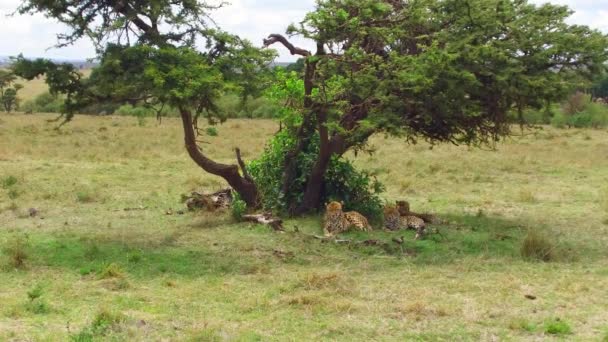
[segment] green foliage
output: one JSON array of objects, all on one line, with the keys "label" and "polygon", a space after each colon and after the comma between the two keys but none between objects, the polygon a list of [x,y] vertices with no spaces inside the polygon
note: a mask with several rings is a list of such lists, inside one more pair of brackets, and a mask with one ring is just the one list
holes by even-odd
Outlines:
[{"label": "green foliage", "polygon": [[37,285],[27,292],[28,299],[29,299],[25,306],[26,310],[35,314],[48,314],[51,310],[50,305],[42,298],[43,292],[43,288],[41,284],[37,284]]},{"label": "green foliage", "polygon": [[63,105],[64,99],[60,96],[52,95],[49,91],[38,96],[32,100],[25,102],[22,106],[22,110],[28,112],[51,113],[59,113],[63,112]]},{"label": "green foliage", "polygon": [[152,110],[153,109],[138,106],[134,106],[129,104],[120,107],[113,113],[120,115],[140,117],[151,117],[157,114]]},{"label": "green foliage", "polygon": [[32,313],[37,314],[46,314],[50,312],[51,310],[50,306],[47,302],[42,299],[37,299],[27,302],[25,305],[26,310]]},{"label": "green foliage", "polygon": [[592,94],[595,98],[602,98],[606,100],[608,100],[608,72],[603,73],[603,74],[596,78],[594,82],[591,90]]},{"label": "green foliage", "polygon": [[33,301],[41,297],[43,293],[43,288],[41,284],[37,284],[37,285],[27,292],[28,297],[30,301]]},{"label": "green foliage", "polygon": [[296,62],[290,64],[284,69],[288,72],[295,72],[300,75],[304,72],[305,66],[305,58],[298,58]]},{"label": "green foliage", "polygon": [[205,129],[205,133],[209,136],[210,136],[214,137],[219,135],[218,131],[216,127],[210,126]]},{"label": "green foliage", "polygon": [[89,190],[81,190],[76,192],[76,200],[81,203],[90,203],[95,202],[95,197],[93,193]]},{"label": "green foliage", "polygon": [[563,335],[570,334],[572,333],[572,329],[569,324],[565,321],[559,318],[556,318],[545,323],[544,329],[545,333],[553,335]]},{"label": "green foliage", "polygon": [[14,109],[18,108],[19,104],[18,92],[24,87],[20,84],[15,83],[16,75],[11,71],[0,69],[0,105],[3,110],[10,113]]},{"label": "green foliage", "polygon": [[242,221],[242,217],[246,214],[247,210],[247,206],[245,202],[237,196],[236,195],[231,207],[231,213],[234,219],[238,222]]},{"label": "green foliage", "polygon": [[[327,45],[345,47],[339,58],[321,51],[308,58],[308,63],[315,63],[315,75],[311,80],[320,91],[311,98],[315,105],[328,107],[330,133],[339,132],[349,138],[361,141],[367,138],[366,131],[382,131],[405,136],[408,140],[423,139],[469,144],[491,143],[509,131],[508,113],[515,108],[542,108],[547,103],[559,101],[574,88],[603,68],[607,57],[608,36],[584,26],[570,26],[564,22],[572,13],[567,7],[548,4],[537,6],[524,1],[506,1],[482,0],[473,2],[431,0],[411,2],[377,1],[323,0],[317,2],[316,10],[308,14],[299,26],[290,26],[288,31]],[[350,130],[344,117],[353,116],[359,123],[355,130]]]},{"label": "green foliage", "polygon": [[2,179],[0,183],[4,189],[7,189],[17,184],[18,183],[18,179],[14,176],[10,175],[3,178]]},{"label": "green foliage", "polygon": [[121,324],[126,321],[126,317],[124,315],[103,309],[94,318],[90,325],[84,328],[79,333],[70,336],[70,340],[73,342],[89,342],[97,340],[100,336],[101,338],[113,330],[118,330]]},{"label": "green foliage", "polygon": [[99,50],[99,65],[87,80],[70,64],[57,64],[45,59],[27,60],[21,56],[14,60],[13,69],[16,74],[29,80],[44,74],[51,94],[64,93],[62,112],[69,121],[76,112],[100,103],[131,104],[138,99],[139,104],[161,108],[165,106],[191,112],[195,118],[204,117],[211,121],[224,120],[223,114],[218,109],[216,101],[227,90],[239,92],[244,103],[251,97],[256,97],[264,86],[268,75],[267,64],[275,55],[274,51],[257,49],[250,42],[209,26],[209,13],[218,7],[202,1],[155,1],[151,7],[148,2],[126,4],[122,7],[106,1],[83,2],[72,0],[63,0],[58,3],[41,0],[23,0],[18,12],[22,14],[42,13],[66,25],[71,30],[59,36],[59,46],[69,45],[79,38],[86,36],[105,48]]},{"label": "green foliage", "polygon": [[[255,181],[262,195],[264,207],[285,212],[289,211],[289,205],[298,204],[303,200],[303,192],[311,170],[318,154],[319,144],[317,136],[313,141],[298,157],[297,162],[298,175],[289,187],[289,194],[295,198],[285,198],[281,191],[285,157],[295,143],[295,139],[287,130],[283,130],[274,136],[258,159],[250,162],[248,169]],[[326,174],[320,205],[331,200],[339,200],[344,201],[346,209],[359,211],[376,221],[380,217],[383,204],[378,195],[385,189],[378,181],[367,173],[356,170],[351,162],[342,158],[334,157],[331,161]]]},{"label": "green foliage", "polygon": [[567,101],[563,105],[561,111],[556,112],[556,113],[551,120],[552,125],[559,128],[569,127],[584,128],[603,128],[608,127],[608,105],[591,101],[591,97],[582,93],[578,92],[569,97]]}]

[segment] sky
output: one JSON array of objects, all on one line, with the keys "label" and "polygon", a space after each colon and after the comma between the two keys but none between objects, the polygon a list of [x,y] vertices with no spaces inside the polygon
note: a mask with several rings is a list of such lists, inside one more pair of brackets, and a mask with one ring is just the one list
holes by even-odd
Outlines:
[{"label": "sky", "polygon": [[[67,31],[65,27],[40,15],[9,16],[20,4],[21,0],[0,0],[0,56],[12,56],[22,53],[27,57],[40,57],[70,59],[83,59],[95,57],[92,45],[85,39],[78,41],[75,45],[59,49],[52,47],[56,41],[56,34]],[[217,11],[213,16],[215,20],[222,29],[248,39],[261,47],[262,39],[271,33],[284,33],[287,26],[291,23],[298,23],[314,6],[314,0],[229,0],[230,5]],[[584,24],[608,33],[608,0],[551,0],[552,3],[568,5],[576,12],[568,21],[573,24]],[[296,57],[290,55],[289,52],[277,45],[279,53],[277,61],[282,62],[294,61]],[[312,43],[299,39],[293,39],[294,44],[307,48],[312,48]],[[530,0],[535,3],[543,3],[547,0]]]}]

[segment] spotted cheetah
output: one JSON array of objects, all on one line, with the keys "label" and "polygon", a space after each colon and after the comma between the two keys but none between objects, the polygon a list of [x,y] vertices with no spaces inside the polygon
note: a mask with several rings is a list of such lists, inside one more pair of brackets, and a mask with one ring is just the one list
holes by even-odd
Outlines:
[{"label": "spotted cheetah", "polygon": [[399,207],[391,206],[385,206],[384,211],[384,224],[387,229],[393,231],[403,229],[411,229],[416,230],[416,239],[423,237],[425,233],[426,226],[424,220],[418,217],[412,215],[402,216]]},{"label": "spotted cheetah", "polygon": [[368,222],[367,218],[361,214],[355,211],[343,212],[341,203],[334,201],[327,204],[324,220],[324,234],[327,236],[331,236],[346,231],[350,228],[353,227],[359,230],[366,231],[370,231],[372,229]]},{"label": "spotted cheetah", "polygon": [[406,201],[402,200],[400,201],[396,201],[397,208],[401,216],[413,216],[417,217],[421,219],[426,223],[431,224],[440,224],[444,222],[440,218],[433,214],[412,212],[410,209],[410,204]]}]

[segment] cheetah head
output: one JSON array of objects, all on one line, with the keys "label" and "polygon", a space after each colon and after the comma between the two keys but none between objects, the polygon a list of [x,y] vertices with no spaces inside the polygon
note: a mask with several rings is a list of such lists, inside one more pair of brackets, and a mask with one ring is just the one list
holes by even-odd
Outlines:
[{"label": "cheetah head", "polygon": [[395,213],[399,214],[397,207],[390,205],[386,205],[384,208],[384,215],[387,216],[394,215]]},{"label": "cheetah head", "polygon": [[398,209],[400,213],[409,213],[410,211],[410,206],[409,202],[402,200],[398,201],[396,201],[396,204]]},{"label": "cheetah head", "polygon": [[333,201],[326,204],[326,210],[329,211],[340,211],[342,210],[342,206],[343,204],[341,202]]}]

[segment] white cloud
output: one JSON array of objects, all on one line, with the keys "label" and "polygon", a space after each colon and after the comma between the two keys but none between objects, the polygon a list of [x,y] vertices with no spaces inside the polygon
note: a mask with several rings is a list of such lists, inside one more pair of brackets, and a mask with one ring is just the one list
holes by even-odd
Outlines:
[{"label": "white cloud", "polygon": [[[27,56],[43,56],[47,57],[80,59],[94,57],[93,45],[83,39],[70,47],[59,49],[52,48],[57,33],[65,32],[65,27],[40,15],[5,17],[19,6],[21,0],[0,0],[0,55],[15,55],[21,53]],[[314,0],[287,1],[283,0],[232,0],[230,5],[217,11],[214,16],[219,26],[231,33],[235,33],[251,41],[257,45],[261,45],[262,39],[271,33],[283,33],[289,24],[300,21],[306,13],[314,7]],[[588,25],[608,33],[608,0],[551,0],[552,3],[568,5],[577,12],[569,19],[570,23]],[[280,56],[278,61],[287,61],[296,60],[284,48],[277,46]],[[299,39],[294,39],[295,44],[308,48],[312,48],[312,43]],[[544,3],[544,0],[530,0],[535,3]]]}]

